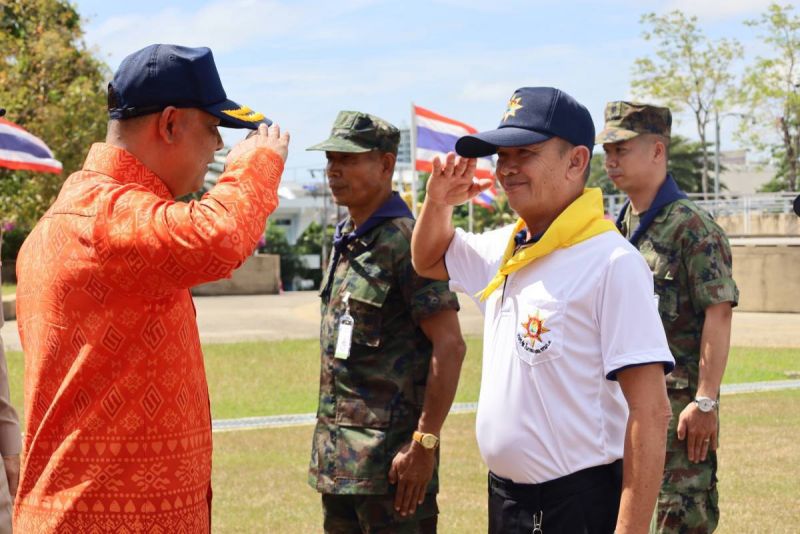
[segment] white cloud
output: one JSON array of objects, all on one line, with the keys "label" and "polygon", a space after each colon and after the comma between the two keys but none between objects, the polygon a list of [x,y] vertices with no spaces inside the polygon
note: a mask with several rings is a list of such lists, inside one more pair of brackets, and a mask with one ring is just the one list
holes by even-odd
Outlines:
[{"label": "white cloud", "polygon": [[109,55],[111,64],[117,64],[126,54],[155,42],[177,43],[189,46],[206,45],[219,52],[230,51],[266,32],[278,36],[301,21],[300,13],[277,2],[256,2],[252,0],[234,0],[229,2],[211,2],[192,12],[170,7],[153,14],[136,13],[108,18],[96,28],[90,28],[86,37],[88,44],[102,44],[102,50]]},{"label": "white cloud", "polygon": [[106,19],[96,26],[92,25],[87,29],[86,40],[88,44],[99,47],[113,68],[128,54],[155,42],[180,44],[188,46],[209,46],[217,55],[253,46],[270,44],[270,50],[280,49],[285,41],[297,42],[296,36],[302,33],[304,45],[311,46],[317,42],[345,41],[357,38],[351,33],[330,26],[331,18],[362,10],[376,4],[380,0],[342,0],[332,3],[316,0],[301,2],[289,2],[277,0],[213,0],[193,9],[168,7],[154,13],[137,12],[134,3],[131,13]]}]

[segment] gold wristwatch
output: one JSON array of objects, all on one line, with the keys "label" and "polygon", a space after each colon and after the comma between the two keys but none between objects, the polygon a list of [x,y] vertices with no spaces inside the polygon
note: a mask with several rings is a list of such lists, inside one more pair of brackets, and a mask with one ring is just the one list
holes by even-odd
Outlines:
[{"label": "gold wristwatch", "polygon": [[440,441],[438,437],[433,434],[418,432],[420,431],[414,431],[412,439],[420,444],[424,449],[432,450],[438,447]]}]

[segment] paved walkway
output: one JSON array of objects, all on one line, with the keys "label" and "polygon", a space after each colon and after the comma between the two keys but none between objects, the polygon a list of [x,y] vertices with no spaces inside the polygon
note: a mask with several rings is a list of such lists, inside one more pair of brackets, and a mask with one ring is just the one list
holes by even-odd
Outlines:
[{"label": "paved walkway", "polygon": [[[279,295],[196,297],[197,318],[202,343],[219,343],[252,340],[304,339],[315,338],[319,336],[319,302],[316,292],[289,292]],[[800,314],[735,312],[733,317],[732,346],[775,347],[800,347]],[[463,332],[467,335],[482,336],[483,322],[479,309],[470,299],[461,296],[462,310],[459,314]],[[1,332],[8,349],[20,350],[16,321],[8,321]]]}]

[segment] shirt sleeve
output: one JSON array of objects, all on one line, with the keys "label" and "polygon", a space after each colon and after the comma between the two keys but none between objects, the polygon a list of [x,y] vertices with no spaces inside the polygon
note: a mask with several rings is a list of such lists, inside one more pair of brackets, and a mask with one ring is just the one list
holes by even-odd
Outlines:
[{"label": "shirt sleeve", "polygon": [[685,250],[684,257],[685,267],[688,279],[689,294],[695,311],[700,312],[712,305],[724,302],[731,302],[734,307],[738,304],[739,291],[732,276],[732,255],[729,243],[722,230],[712,222],[701,232],[684,232]]},{"label": "shirt sleeve", "polygon": [[450,286],[454,291],[463,292],[475,300],[475,294],[483,290],[496,273],[514,226],[507,226],[496,230],[479,234],[467,233],[458,227],[445,254],[445,263],[450,281]]},{"label": "shirt sleeve", "polygon": [[658,305],[654,291],[652,275],[643,258],[637,252],[620,249],[614,256],[601,278],[595,312],[600,332],[605,375],[610,380],[616,380],[616,373],[625,368],[643,364],[662,363],[666,374],[674,368],[674,359],[670,352],[663,326],[658,313]]},{"label": "shirt sleeve", "polygon": [[283,169],[282,159],[269,149],[255,149],[232,163],[221,176],[216,186],[198,201],[180,202],[161,198],[139,186],[127,184],[114,194],[103,217],[98,217],[98,227],[95,231],[95,249],[98,255],[114,261],[113,267],[104,270],[121,289],[156,297],[164,293],[227,277],[246,260],[253,251],[264,230],[267,216],[278,207],[277,189]]},{"label": "shirt sleeve", "polygon": [[433,280],[419,276],[414,269],[411,261],[410,248],[410,243],[406,241],[402,251],[402,266],[398,282],[405,301],[410,309],[412,321],[417,325],[423,320],[440,312],[449,310],[457,312],[460,308],[457,296],[449,288],[447,282]]}]

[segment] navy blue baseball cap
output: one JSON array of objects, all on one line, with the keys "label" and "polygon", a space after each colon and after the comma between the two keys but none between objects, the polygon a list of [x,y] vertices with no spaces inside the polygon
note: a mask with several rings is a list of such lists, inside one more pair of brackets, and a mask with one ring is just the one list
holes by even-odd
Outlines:
[{"label": "navy blue baseball cap", "polygon": [[162,111],[169,106],[201,109],[219,118],[221,127],[257,129],[260,123],[273,124],[264,115],[228,99],[223,87],[210,49],[205,47],[194,48],[165,44],[153,44],[133,53],[123,60],[108,87],[108,110],[110,119],[124,119]]},{"label": "navy blue baseball cap", "polygon": [[524,87],[516,90],[509,102],[497,129],[462,137],[456,142],[455,149],[459,155],[470,158],[483,157],[496,153],[499,147],[517,147],[540,143],[554,137],[559,137],[576,146],[586,146],[591,153],[594,147],[595,129],[588,109],[566,93],[558,89],[549,87]]}]

